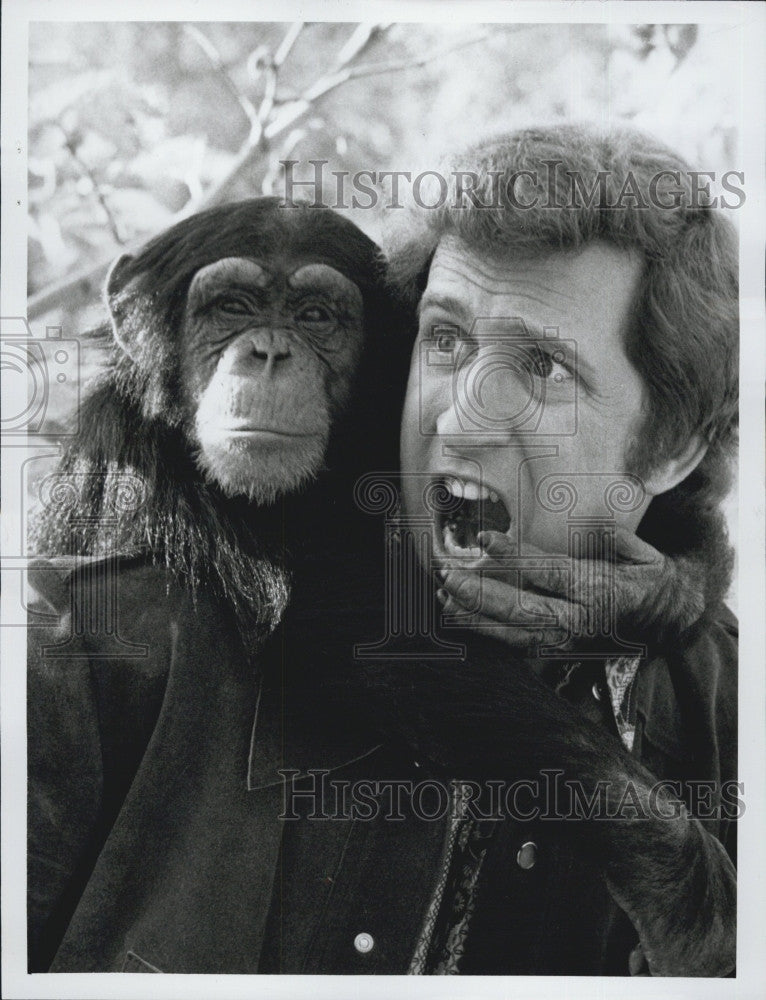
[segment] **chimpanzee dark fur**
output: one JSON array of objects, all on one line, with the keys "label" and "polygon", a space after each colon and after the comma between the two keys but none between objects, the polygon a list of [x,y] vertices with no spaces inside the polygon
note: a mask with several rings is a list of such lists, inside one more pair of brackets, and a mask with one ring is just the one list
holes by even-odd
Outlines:
[{"label": "chimpanzee dark fur", "polygon": [[[103,525],[125,472],[141,478],[145,491],[140,510],[120,514],[108,542],[121,556],[147,554],[173,571],[195,591],[203,588],[224,601],[235,613],[245,634],[269,634],[283,614],[289,599],[289,578],[307,555],[319,575],[334,579],[373,572],[381,565],[380,525],[353,505],[353,484],[369,468],[395,469],[399,418],[409,346],[404,340],[405,328],[384,285],[383,265],[377,247],[358,228],[328,209],[280,208],[277,198],[263,198],[222,206],[191,217],[152,240],[126,267],[125,281],[136,279],[127,301],[112,307],[119,323],[141,325],[142,357],[138,362],[113,341],[108,323],[93,334],[110,343],[110,365],[80,407],[80,432],[59,463],[59,474],[72,475],[79,501],[64,514],[49,509],[36,526],[33,548],[43,555],[103,555]],[[364,343],[352,397],[332,428],[323,471],[308,487],[269,506],[257,505],[242,497],[229,497],[203,476],[195,462],[180,403],[179,338],[190,281],[201,268],[222,258],[249,255],[329,264],[356,284],[364,298]],[[82,525],[73,551],[71,525]]]}]

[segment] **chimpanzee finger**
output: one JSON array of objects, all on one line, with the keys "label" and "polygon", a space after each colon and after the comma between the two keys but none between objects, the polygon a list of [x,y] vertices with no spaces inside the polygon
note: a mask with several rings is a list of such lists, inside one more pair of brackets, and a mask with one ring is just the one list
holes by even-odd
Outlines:
[{"label": "chimpanzee finger", "polygon": [[546,640],[542,632],[520,627],[515,627],[504,625],[494,620],[481,615],[472,615],[470,629],[487,637],[499,640],[518,652],[526,654],[534,653]]},{"label": "chimpanzee finger", "polygon": [[442,586],[457,602],[464,609],[470,612],[478,612],[503,624],[517,626],[519,617],[525,617],[531,614],[542,616],[531,627],[564,627],[579,610],[568,602],[529,592],[502,581],[472,572],[449,570],[442,573]]},{"label": "chimpanzee finger", "polygon": [[516,542],[503,533],[491,530],[486,530],[479,533],[477,537],[478,542],[484,553],[482,560],[475,568],[483,570],[489,568],[502,567],[506,569],[526,569],[527,561],[533,559],[550,562],[554,560],[558,563],[567,558],[565,554],[550,552],[527,543],[520,550]]},{"label": "chimpanzee finger", "polygon": [[506,556],[518,556],[518,547],[514,541],[510,539],[507,535],[501,532],[493,530],[483,530],[477,534],[477,542],[487,555],[499,558]]},{"label": "chimpanzee finger", "polygon": [[460,627],[473,628],[475,622],[479,617],[478,613],[474,610],[468,609],[458,602],[446,589],[443,588],[437,591],[437,597],[442,607],[442,613],[445,619],[458,619],[451,621],[447,621],[447,624]]},{"label": "chimpanzee finger", "polygon": [[539,648],[545,645],[554,645],[558,648],[562,648],[561,641],[565,633],[562,629],[520,625],[507,625],[477,611],[469,612],[448,593],[445,588],[438,592],[444,615],[448,619],[447,624],[464,627],[491,638],[499,640],[519,653],[530,655],[538,655]]},{"label": "chimpanzee finger", "polygon": [[[544,594],[567,599],[579,604],[589,603],[592,595],[602,587],[606,573],[610,571],[608,564],[593,560],[580,560],[576,563],[565,556],[546,552],[535,547],[524,545],[524,561],[521,582],[524,589],[533,589]],[[615,533],[615,546],[617,561],[613,569],[612,585],[619,593],[629,588],[631,595],[637,588],[644,570],[651,572],[663,566],[664,558],[661,553],[626,529],[618,528]],[[516,546],[504,534],[486,531],[479,534],[479,541],[490,560],[486,559],[479,568],[489,576],[502,578],[512,568],[522,569],[518,566]],[[537,563],[528,564],[531,556]]]},{"label": "chimpanzee finger", "polygon": [[528,559],[534,559],[560,562],[562,557],[525,543],[521,554],[516,543],[506,535],[498,531],[486,530],[478,534],[477,539],[484,553],[480,562],[467,568],[479,570],[485,575],[498,579],[507,581],[509,572],[522,570],[526,573]]},{"label": "chimpanzee finger", "polygon": [[[502,532],[486,530],[479,533],[477,537],[478,543],[487,555],[499,559],[516,557],[520,555],[525,557],[561,558],[561,554],[555,554],[525,543],[521,552],[515,542]],[[662,553],[626,528],[617,527],[615,531],[615,546],[617,558],[622,561],[639,565],[660,563],[663,559]]]},{"label": "chimpanzee finger", "polygon": [[635,533],[625,528],[619,527],[615,531],[615,544],[617,558],[621,561],[638,565],[660,565],[664,560],[664,555],[648,543],[639,538]]},{"label": "chimpanzee finger", "polygon": [[501,553],[509,551],[503,543],[492,539],[485,550],[488,554],[481,563],[471,569],[479,570],[484,578],[499,580],[510,586],[520,585],[525,592],[535,592],[548,596],[582,603],[580,596],[583,589],[582,578],[586,576],[588,591],[592,587],[594,574],[600,579],[603,574],[603,567],[597,563],[589,563],[589,573],[573,573],[573,561],[564,555],[549,553],[535,547],[525,545],[523,562],[516,555],[503,557]]}]

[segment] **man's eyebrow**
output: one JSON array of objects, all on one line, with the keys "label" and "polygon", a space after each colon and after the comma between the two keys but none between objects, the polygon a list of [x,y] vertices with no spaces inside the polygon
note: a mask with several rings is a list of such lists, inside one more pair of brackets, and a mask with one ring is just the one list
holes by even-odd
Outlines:
[{"label": "man's eyebrow", "polygon": [[478,319],[486,320],[495,326],[505,322],[509,332],[526,336],[530,339],[540,341],[558,336],[558,329],[554,327],[543,327],[530,323],[521,316],[475,316],[460,299],[447,295],[430,295],[426,293],[420,301],[417,307],[417,313],[419,318],[427,308],[437,308],[456,317],[469,331]]},{"label": "man's eyebrow", "polygon": [[426,292],[417,305],[417,315],[419,319],[426,308],[438,308],[457,317],[465,326],[470,327],[473,323],[475,318],[462,301],[454,296],[433,295]]}]

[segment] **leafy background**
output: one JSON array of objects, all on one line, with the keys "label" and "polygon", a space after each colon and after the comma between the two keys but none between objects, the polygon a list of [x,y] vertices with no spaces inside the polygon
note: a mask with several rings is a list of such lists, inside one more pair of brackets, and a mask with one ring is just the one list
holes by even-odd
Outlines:
[{"label": "leafy background", "polygon": [[[740,80],[736,32],[725,25],[420,24],[136,23],[42,23],[30,25],[29,126],[29,318],[33,326],[60,325],[65,336],[74,336],[103,317],[98,294],[110,259],[199,207],[236,198],[284,191],[279,160],[328,159],[325,175],[332,185],[332,170],[410,170],[437,165],[439,153],[486,133],[534,121],[577,119],[629,121],[667,141],[701,169],[720,173],[737,168]],[[374,239],[385,239],[386,212],[380,207],[353,216]],[[62,421],[73,405],[72,384],[50,399]],[[85,385],[99,369],[100,358],[93,352],[84,354],[80,380]]]}]

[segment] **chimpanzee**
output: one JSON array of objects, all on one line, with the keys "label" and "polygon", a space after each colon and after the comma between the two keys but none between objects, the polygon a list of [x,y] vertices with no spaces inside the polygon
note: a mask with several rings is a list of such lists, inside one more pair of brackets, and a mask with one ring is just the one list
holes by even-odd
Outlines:
[{"label": "chimpanzee", "polygon": [[[372,607],[379,621],[381,588],[373,582],[383,571],[379,524],[354,504],[354,482],[371,464],[394,469],[408,346],[377,246],[356,226],[330,210],[280,205],[277,198],[260,198],[210,209],[169,228],[134,255],[117,259],[105,284],[111,322],[94,333],[109,348],[109,365],[80,408],[78,434],[59,462],[32,540],[41,558],[30,573],[43,626],[30,629],[29,731],[30,735],[30,959],[33,968],[47,968],[74,913],[87,913],[98,853],[125,844],[119,833],[144,777],[182,760],[198,772],[221,767],[221,752],[234,753],[238,773],[249,755],[250,733],[266,675],[280,679],[300,662],[315,679],[322,661],[351,647],[360,613]],[[67,946],[86,954],[82,934],[71,929],[57,961],[65,968]],[[113,595],[101,630],[93,625],[104,593]],[[168,725],[171,732],[152,772],[154,742]],[[264,649],[264,642],[283,619],[290,604],[290,624]],[[166,801],[159,814],[173,824],[181,811]],[[206,715],[218,698],[227,702],[229,713]],[[203,826],[211,832],[220,820],[208,814]],[[315,682],[307,709],[317,709]],[[95,951],[83,962],[101,962]]]},{"label": "chimpanzee", "polygon": [[[314,563],[343,557],[350,564],[357,533],[375,529],[353,504],[353,482],[374,461],[387,470],[395,467],[404,355],[403,325],[393,320],[392,298],[384,289],[383,263],[377,248],[356,226],[331,211],[297,206],[280,209],[278,198],[261,198],[211,209],[181,222],[148,243],[137,255],[119,257],[109,273],[105,291],[112,323],[97,332],[111,344],[111,364],[80,409],[80,432],[61,462],[56,476],[77,491],[77,500],[63,511],[49,506],[36,529],[35,550],[48,555],[98,554],[105,514],[127,471],[143,481],[142,503],[133,515],[123,509],[109,543],[122,555],[149,553],[196,590],[201,586],[224,598],[246,629],[268,634],[280,619],[288,601],[288,562],[308,550]],[[72,523],[84,526],[73,541]]]},{"label": "chimpanzee", "polygon": [[[515,778],[558,767],[588,795],[604,780],[612,803],[630,784],[643,807],[651,777],[612,737],[587,720],[496,643],[471,636],[468,661],[354,664],[352,643],[375,635],[382,616],[380,525],[355,507],[353,486],[363,471],[394,468],[409,323],[389,297],[378,249],[354,225],[325,209],[282,209],[275,199],[259,199],[214,209],[183,221],[113,267],[106,284],[113,340],[111,364],[81,409],[81,432],[55,474],[71,483],[77,501],[65,512],[46,511],[35,539],[41,555],[81,557],[73,567],[58,559],[40,563],[33,572],[43,624],[29,631],[29,962],[32,971],[241,972],[405,972],[427,917],[444,852],[443,827],[418,814],[402,822],[382,810],[386,780]],[[673,820],[574,824],[575,833],[649,947],[654,969],[662,971],[666,914],[655,913],[658,882],[672,878],[692,902],[701,885],[734,906],[728,863],[699,867],[716,848],[681,814]],[[332,772],[347,787],[367,786],[367,814],[348,816],[343,801],[323,799],[323,777]],[[127,472],[143,483],[142,503],[124,510],[117,498]],[[113,609],[109,645],[87,625],[103,602]],[[676,966],[686,972],[705,957],[691,947]],[[120,555],[116,586],[110,576],[113,551]]]}]

